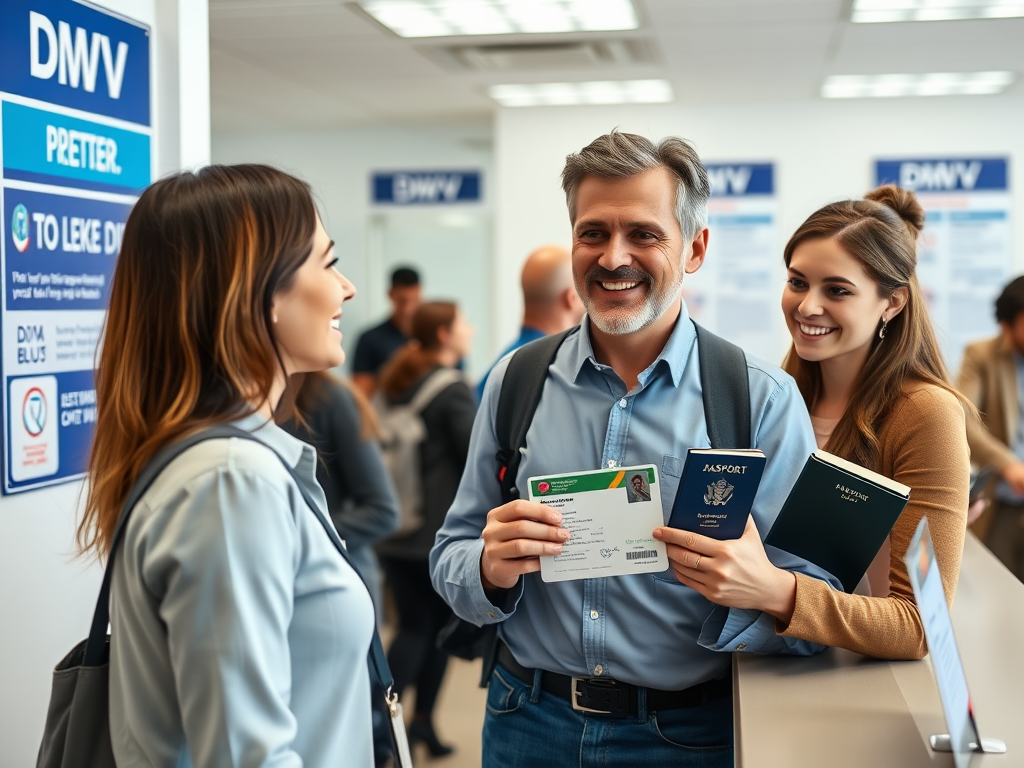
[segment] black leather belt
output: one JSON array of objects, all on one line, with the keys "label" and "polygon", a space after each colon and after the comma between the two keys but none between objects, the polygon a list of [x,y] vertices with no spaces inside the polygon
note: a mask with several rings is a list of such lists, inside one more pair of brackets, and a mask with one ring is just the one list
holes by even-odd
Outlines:
[{"label": "black leather belt", "polygon": [[[541,690],[569,701],[575,710],[591,714],[622,715],[637,715],[638,686],[602,677],[574,677],[542,670],[541,679]],[[692,707],[731,695],[732,683],[731,676],[722,679],[708,681],[680,691],[668,691],[646,688],[646,710],[657,711]],[[505,644],[500,643],[497,655],[497,662],[522,682],[533,685],[535,670],[520,665]]]}]

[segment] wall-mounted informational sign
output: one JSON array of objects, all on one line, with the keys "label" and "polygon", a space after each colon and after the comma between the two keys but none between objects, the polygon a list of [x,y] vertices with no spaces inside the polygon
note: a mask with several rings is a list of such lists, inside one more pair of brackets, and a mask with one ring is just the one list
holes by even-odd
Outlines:
[{"label": "wall-mounted informational sign", "polygon": [[0,134],[2,138],[2,247],[2,357],[4,452],[3,493],[13,493],[78,478],[86,472],[96,413],[94,361],[126,218],[136,196],[151,180],[150,30],[134,21],[75,0],[0,0]]},{"label": "wall-mounted informational sign", "polygon": [[709,202],[709,224],[710,234],[707,258],[699,271],[684,281],[684,294],[691,317],[715,332],[744,348],[749,353],[777,364],[780,358],[781,311],[779,307],[783,274],[778,225],[778,203],[775,191],[774,165],[770,163],[713,163],[706,165],[712,188],[712,196]]},{"label": "wall-mounted informational sign", "polygon": [[426,171],[385,172],[372,174],[371,200],[375,204],[398,205],[436,205],[476,203],[482,201],[482,175],[480,171],[464,170],[450,171],[430,170]]},{"label": "wall-mounted informational sign", "polygon": [[945,158],[882,160],[875,163],[875,184],[892,183],[915,192],[928,217],[919,242],[917,271],[947,363],[955,374],[965,346],[971,341],[994,334],[999,330],[994,318],[994,301],[1010,277],[1012,261],[1011,201],[1008,180],[1008,162],[1006,158],[951,157]]}]

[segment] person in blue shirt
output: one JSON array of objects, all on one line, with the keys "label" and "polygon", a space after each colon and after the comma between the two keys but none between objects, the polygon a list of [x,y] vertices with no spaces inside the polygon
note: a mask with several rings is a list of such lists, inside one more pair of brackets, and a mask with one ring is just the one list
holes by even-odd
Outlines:
[{"label": "person in blue shirt", "polygon": [[[559,245],[547,245],[537,249],[529,255],[523,267],[521,279],[524,308],[523,321],[519,337],[498,354],[498,360],[530,342],[551,334],[559,333],[578,324],[584,313],[584,308],[574,288],[571,267],[571,259],[569,251]],[[481,401],[490,373],[490,368],[481,379],[476,388],[477,401]]]},{"label": "person in blue shirt", "polygon": [[[569,535],[555,509],[519,500],[502,505],[496,474],[495,409],[508,361],[503,359],[492,371],[474,427],[466,473],[430,556],[433,585],[459,616],[476,624],[499,623],[498,663],[490,679],[483,737],[484,766],[733,766],[731,651],[814,653],[822,647],[777,636],[770,613],[717,607],[675,578],[672,572],[545,583],[539,578],[540,556],[558,555]],[[660,470],[660,498],[667,519],[688,448],[711,446],[702,401],[695,332],[681,297],[683,279],[700,267],[707,253],[706,203],[710,192],[706,171],[691,145],[671,137],[657,145],[639,136],[612,131],[568,158],[562,176],[572,227],[572,276],[588,313],[577,332],[567,338],[555,357],[529,430],[516,484],[521,498],[526,497],[529,476],[654,463]],[[778,368],[748,357],[752,441],[769,459],[752,511],[759,531],[767,532],[815,443],[807,411],[793,380]],[[605,694],[609,704],[578,712],[581,690],[592,699]],[[823,573],[771,550],[775,564]],[[765,552],[752,527],[741,544]]]}]

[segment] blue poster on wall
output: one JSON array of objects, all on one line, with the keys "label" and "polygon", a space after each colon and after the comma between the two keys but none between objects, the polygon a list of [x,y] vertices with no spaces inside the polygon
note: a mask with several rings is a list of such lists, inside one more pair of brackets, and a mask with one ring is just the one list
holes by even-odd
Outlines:
[{"label": "blue poster on wall", "polygon": [[4,280],[0,353],[3,385],[3,493],[15,493],[82,477],[86,473],[96,414],[94,366],[125,223],[136,195],[151,182],[150,29],[132,20],[76,0],[0,0],[0,129],[2,160],[0,271]]},{"label": "blue poster on wall", "polygon": [[954,371],[958,368],[965,346],[972,341],[996,334],[999,330],[994,318],[994,301],[1011,275],[1013,252],[1011,219],[1012,205],[1009,186],[1009,161],[1006,157],[935,156],[922,158],[883,159],[875,162],[875,184],[891,183],[915,192],[926,213],[926,223],[919,239],[917,272],[947,363]]}]

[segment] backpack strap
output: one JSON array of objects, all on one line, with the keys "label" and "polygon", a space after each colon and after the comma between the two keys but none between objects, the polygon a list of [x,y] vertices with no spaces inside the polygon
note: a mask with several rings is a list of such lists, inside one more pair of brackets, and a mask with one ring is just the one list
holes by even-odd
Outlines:
[{"label": "backpack strap", "polygon": [[751,420],[749,386],[745,353],[740,347],[708,331],[693,321],[696,330],[703,405],[711,447],[721,449],[741,449],[751,447]]},{"label": "backpack strap", "polygon": [[450,368],[439,368],[430,374],[423,382],[407,406],[417,414],[421,413],[428,405],[446,389],[463,378],[460,371]]},{"label": "backpack strap", "polygon": [[577,326],[563,332],[545,337],[527,344],[516,351],[510,360],[502,382],[495,418],[495,428],[499,446],[496,458],[498,465],[497,479],[500,485],[503,504],[518,498],[518,490],[515,484],[527,432],[533,420],[547,378],[548,370],[564,340],[578,330]]}]

